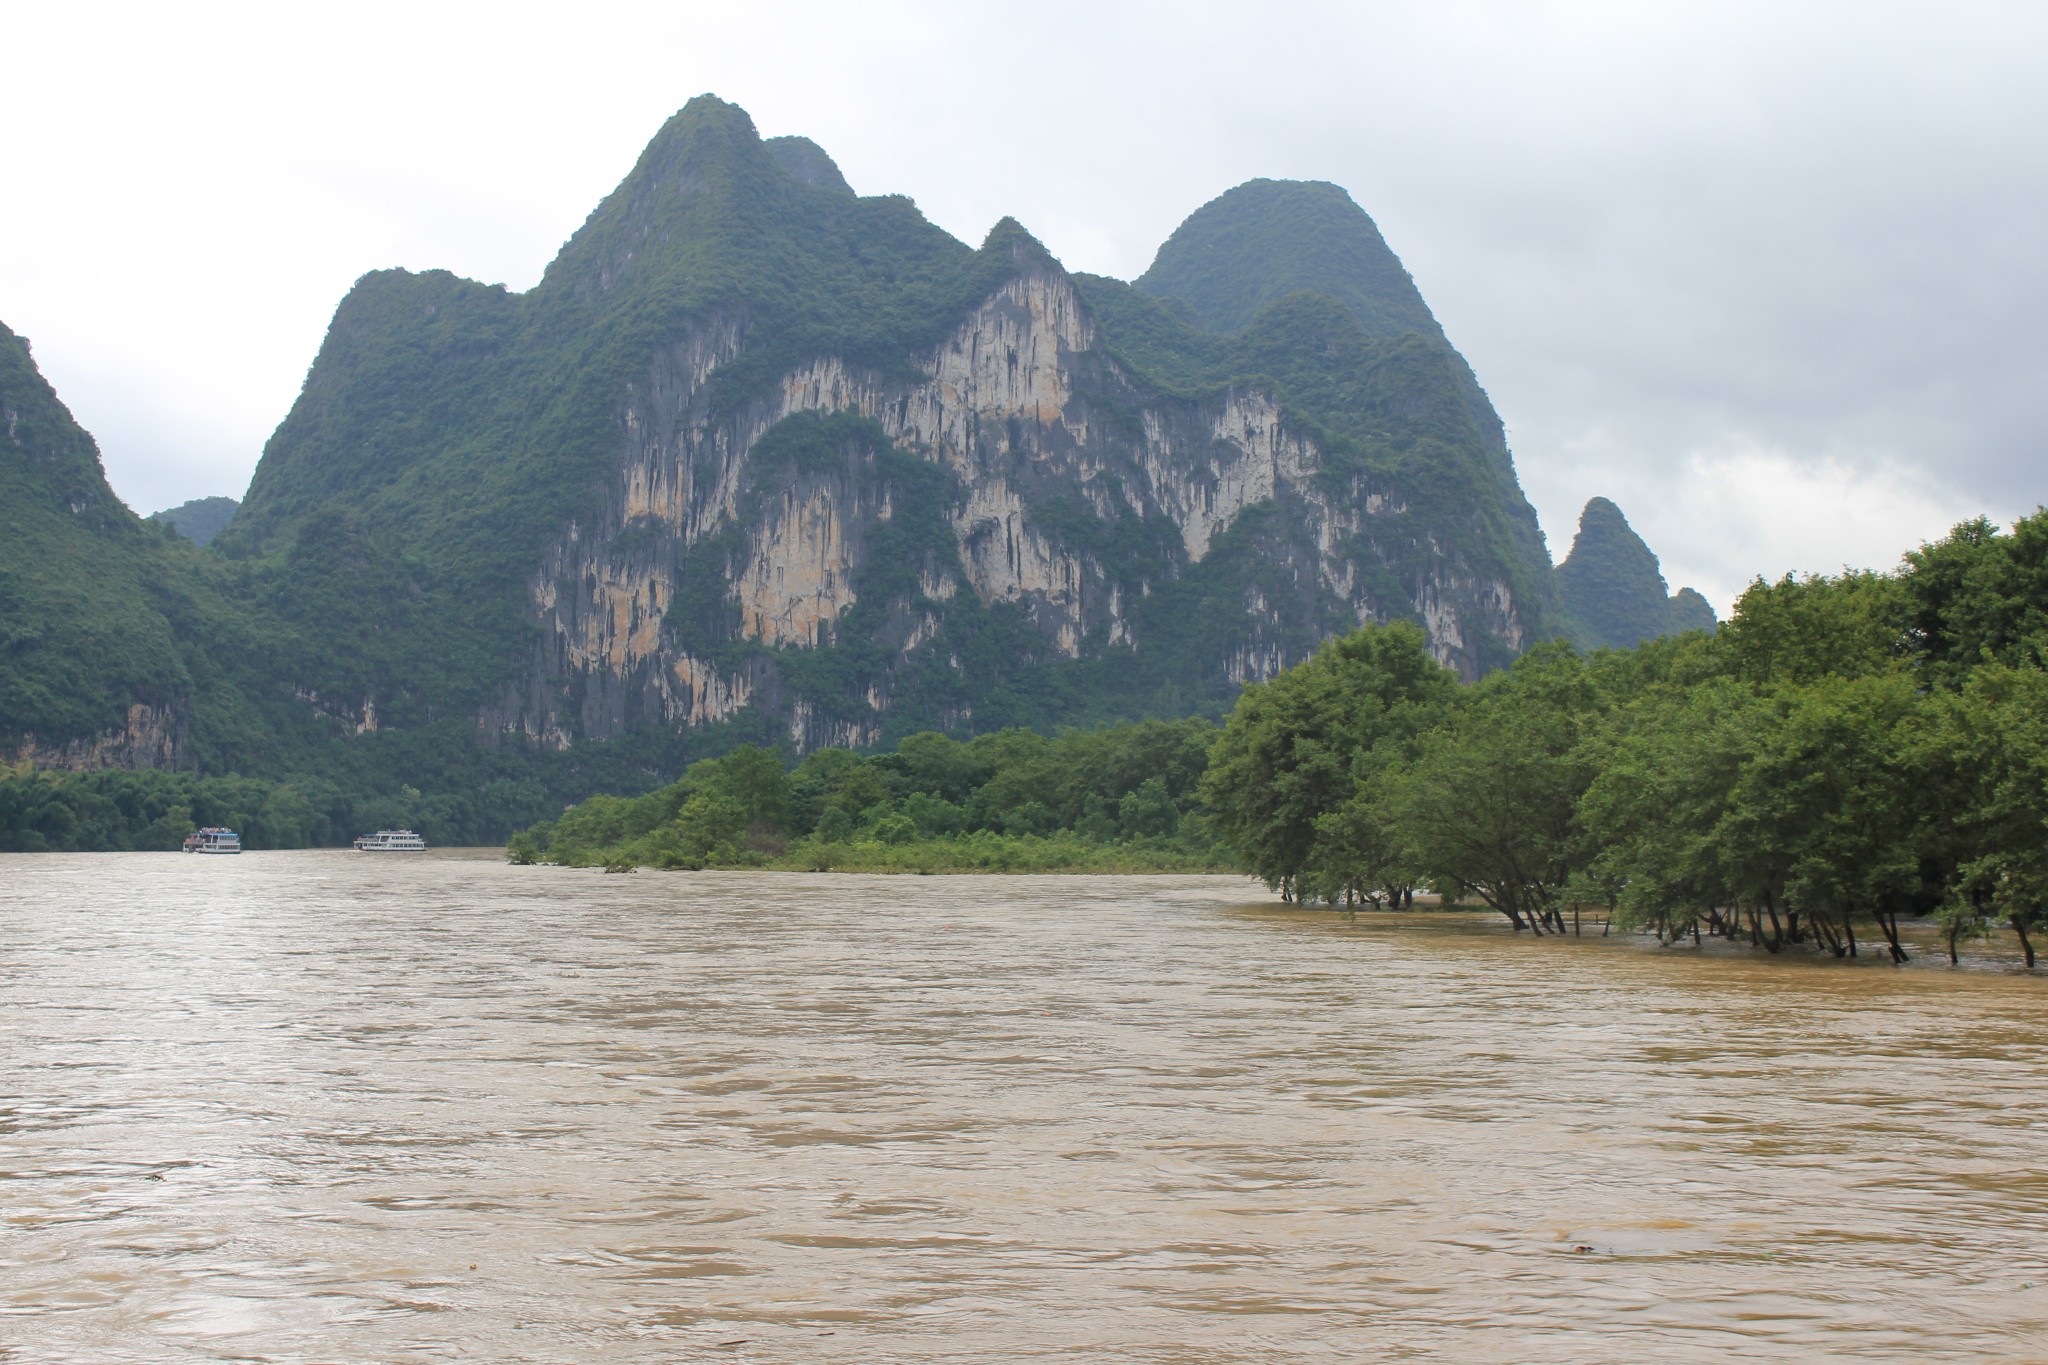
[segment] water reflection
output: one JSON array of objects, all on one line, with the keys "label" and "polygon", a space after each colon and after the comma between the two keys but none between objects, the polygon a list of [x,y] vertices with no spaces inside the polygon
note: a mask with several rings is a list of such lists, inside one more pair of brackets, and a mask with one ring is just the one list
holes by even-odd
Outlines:
[{"label": "water reflection", "polygon": [[1342,918],[1267,905],[1230,880],[601,875],[454,855],[401,859],[305,854],[0,858],[1,1339],[32,1360],[1124,1360],[2009,1358],[2048,1356],[2048,1067],[2041,984],[1986,956],[1975,971],[1759,960],[1591,941],[1515,942],[1483,917]]}]

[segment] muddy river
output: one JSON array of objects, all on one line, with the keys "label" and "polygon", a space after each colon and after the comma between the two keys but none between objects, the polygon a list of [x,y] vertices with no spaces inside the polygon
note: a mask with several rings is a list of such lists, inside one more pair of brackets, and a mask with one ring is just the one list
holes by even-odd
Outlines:
[{"label": "muddy river", "polygon": [[1663,949],[1638,941],[1519,941],[1484,915],[1338,916],[1283,907],[1236,879],[634,874],[507,867],[489,853],[0,856],[0,1361],[1063,1361],[2048,1359],[2048,987],[1992,944],[1958,971],[1927,954],[1905,969]]}]

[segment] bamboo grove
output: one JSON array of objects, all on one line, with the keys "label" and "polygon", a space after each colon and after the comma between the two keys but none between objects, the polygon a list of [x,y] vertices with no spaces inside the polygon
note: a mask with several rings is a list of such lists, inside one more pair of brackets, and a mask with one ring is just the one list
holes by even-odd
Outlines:
[{"label": "bamboo grove", "polygon": [[1200,791],[1242,866],[1291,899],[1358,906],[1406,903],[1420,886],[1484,903],[1535,936],[1575,931],[1595,906],[1598,921],[1674,939],[1718,933],[1775,952],[1796,945],[1845,957],[1873,948],[1903,962],[1900,918],[1934,917],[1953,963],[1959,939],[2011,931],[2031,968],[2048,892],[2048,511],[2001,531],[1981,518],[1907,556],[1897,571],[1755,581],[1723,628],[1587,655],[1550,643],[1467,688],[1429,658],[1421,630],[1404,623],[1370,627],[1328,643],[1301,666],[1245,690],[1212,752]]}]

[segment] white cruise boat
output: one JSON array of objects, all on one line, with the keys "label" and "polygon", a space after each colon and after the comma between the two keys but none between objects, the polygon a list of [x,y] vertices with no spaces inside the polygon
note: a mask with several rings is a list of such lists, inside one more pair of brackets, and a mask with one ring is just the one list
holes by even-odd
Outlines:
[{"label": "white cruise boat", "polygon": [[215,854],[239,854],[242,850],[240,838],[237,832],[223,827],[205,827],[187,836],[183,842],[182,851],[186,853]]},{"label": "white cruise boat", "polygon": [[374,852],[396,852],[423,851],[428,847],[419,835],[408,829],[393,830],[385,829],[372,834],[359,837],[353,843],[354,850]]}]

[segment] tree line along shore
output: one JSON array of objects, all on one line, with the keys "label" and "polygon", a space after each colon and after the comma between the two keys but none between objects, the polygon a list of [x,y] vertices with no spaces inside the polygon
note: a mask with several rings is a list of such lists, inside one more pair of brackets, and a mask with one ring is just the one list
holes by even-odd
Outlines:
[{"label": "tree line along shore", "polygon": [[[2048,898],[2048,511],[2001,530],[1980,518],[1907,555],[1898,570],[1756,581],[1723,627],[1590,654],[1548,643],[1469,686],[1430,657],[1420,628],[1398,621],[1330,640],[1304,663],[1245,689],[1227,718],[1143,721],[1051,736],[1016,729],[965,739],[913,734],[884,754],[822,749],[792,765],[781,751],[744,745],[691,765],[677,781],[639,796],[594,796],[513,836],[510,859],[627,871],[638,867],[904,871],[1248,872],[1292,902],[1368,908],[1410,904],[1418,888],[1485,905],[1534,937],[1572,932],[1586,917],[1671,941],[1717,935],[1767,949],[1905,958],[1900,920],[1932,919],[1953,962],[1963,940],[2008,933],[2030,967]],[[165,773],[55,774],[0,771],[0,847],[170,847],[194,818],[249,827],[252,848],[320,841],[337,798],[312,799],[289,785]],[[69,846],[46,837],[58,806],[72,823]]]}]

